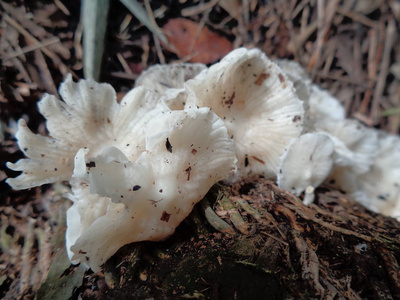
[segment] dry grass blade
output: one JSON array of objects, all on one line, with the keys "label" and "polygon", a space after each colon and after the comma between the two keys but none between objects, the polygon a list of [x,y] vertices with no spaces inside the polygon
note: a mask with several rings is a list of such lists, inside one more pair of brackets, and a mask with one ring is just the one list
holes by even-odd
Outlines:
[{"label": "dry grass blade", "polygon": [[375,124],[379,123],[380,115],[380,111],[379,107],[381,103],[381,98],[383,94],[389,69],[390,61],[390,57],[394,43],[397,37],[396,26],[396,21],[392,19],[387,24],[385,35],[385,39],[383,55],[380,66],[380,70],[378,80],[375,89],[373,97],[372,108],[372,117]]},{"label": "dry grass blade", "polygon": [[146,11],[137,1],[133,0],[120,0],[142,24],[148,28],[154,35],[164,43],[168,45],[168,43],[167,39],[155,22],[149,15]]},{"label": "dry grass blade", "polygon": [[55,37],[52,37],[37,44],[33,44],[23,48],[19,51],[17,51],[13,53],[11,53],[4,57],[3,61],[6,61],[16,57],[21,56],[25,54],[40,48],[52,45],[56,43],[60,43],[60,42],[59,38]]}]

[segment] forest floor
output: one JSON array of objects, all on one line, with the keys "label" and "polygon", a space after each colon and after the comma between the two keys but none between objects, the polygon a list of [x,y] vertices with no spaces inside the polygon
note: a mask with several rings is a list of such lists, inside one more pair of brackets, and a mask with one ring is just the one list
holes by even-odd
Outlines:
[{"label": "forest floor", "polygon": [[[132,15],[126,7],[118,1],[113,1],[110,7],[101,76],[101,81],[110,83],[116,90],[120,99],[133,87],[135,79],[149,66],[159,63],[186,62],[201,62],[209,64],[219,60],[232,49],[240,47],[258,47],[272,59],[283,58],[296,60],[305,68],[314,82],[327,89],[343,103],[348,116],[369,125],[398,135],[400,127],[400,2],[395,0],[379,1],[354,0],[348,1],[291,0],[275,1],[229,1],[225,0],[197,1],[151,1],[145,0],[142,4],[174,46],[173,52],[168,48]],[[80,3],[76,1],[0,1],[0,55],[1,59],[0,128],[0,299],[33,299],[47,276],[55,255],[63,243],[53,238],[65,228],[65,211],[69,204],[61,196],[67,188],[63,185],[46,186],[15,192],[5,182],[6,178],[18,175],[6,167],[7,160],[13,162],[24,157],[15,140],[16,120],[24,118],[33,132],[46,135],[44,119],[39,113],[36,105],[44,93],[58,95],[57,88],[69,72],[76,79],[83,78],[82,63],[82,24],[80,18]],[[397,221],[370,214],[354,203],[350,205],[343,202],[341,196],[335,196],[335,200],[323,201],[323,196],[319,204],[325,209],[338,212],[342,208],[354,218],[363,219],[365,231],[369,224],[391,227],[397,235],[400,230]],[[73,291],[74,299],[105,296],[87,294],[91,274],[85,274],[86,281]],[[379,291],[374,292],[400,296],[398,283],[392,283],[392,292]],[[100,284],[105,280],[103,275],[95,275],[99,291],[109,290]],[[286,209],[295,209],[297,201],[287,199]],[[386,267],[395,262],[386,259]],[[365,239],[365,235],[356,238]],[[331,208],[334,201],[336,208]],[[197,43],[199,39],[206,42]]]}]

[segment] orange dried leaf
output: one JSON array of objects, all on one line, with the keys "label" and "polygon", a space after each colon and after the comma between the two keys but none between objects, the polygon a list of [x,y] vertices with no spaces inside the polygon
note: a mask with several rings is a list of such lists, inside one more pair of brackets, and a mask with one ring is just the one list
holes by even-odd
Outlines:
[{"label": "orange dried leaf", "polygon": [[164,45],[167,49],[176,54],[181,58],[186,56],[193,57],[188,61],[208,64],[216,61],[223,57],[232,50],[232,43],[225,38],[211,31],[206,27],[201,28],[199,24],[184,18],[178,18],[172,19],[162,28],[166,36],[167,36],[168,42],[175,48],[173,49]]}]

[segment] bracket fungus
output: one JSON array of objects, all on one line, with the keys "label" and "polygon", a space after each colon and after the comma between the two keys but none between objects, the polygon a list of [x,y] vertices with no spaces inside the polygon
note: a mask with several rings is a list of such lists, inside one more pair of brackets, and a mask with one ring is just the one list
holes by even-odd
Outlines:
[{"label": "bracket fungus", "polygon": [[360,192],[353,196],[356,197],[361,194],[366,206],[375,212],[379,212],[400,219],[400,163],[399,159],[400,155],[400,140],[398,136],[387,134],[380,132],[378,135],[378,145],[379,147],[377,156],[368,172],[361,174],[358,178]]},{"label": "bracket fungus", "polygon": [[[17,134],[18,143],[28,157],[8,166],[13,169],[24,171],[17,178],[8,178],[8,182],[14,189],[22,189],[60,180],[69,180],[72,186],[72,194],[68,197],[74,202],[67,214],[68,227],[66,232],[68,252],[72,262],[84,262],[94,270],[98,270],[101,264],[125,244],[142,240],[159,240],[167,238],[215,183],[228,177],[230,172],[234,172],[236,160],[233,143],[228,135],[225,123],[207,108],[172,111],[150,91],[142,87],[134,88],[118,105],[113,88],[108,85],[95,83],[91,80],[83,80],[75,84],[69,76],[59,90],[65,102],[47,94],[39,104],[40,111],[47,119],[47,124],[51,138],[33,134],[21,120]],[[46,170],[49,165],[60,170],[61,176],[56,176]]]},{"label": "bracket fungus", "polygon": [[377,156],[378,150],[378,141],[377,132],[374,130],[366,127],[356,120],[346,119],[339,120],[325,119],[315,124],[316,130],[318,132],[322,132],[329,135],[335,145],[335,153],[334,155],[335,165],[345,167],[359,175],[367,172]]},{"label": "bracket fungus", "polygon": [[32,133],[23,119],[18,122],[18,129],[16,135],[19,147],[28,158],[22,159],[15,163],[7,163],[8,168],[17,171],[23,171],[19,177],[6,179],[8,183],[15,189],[24,189],[48,183],[70,179],[74,168],[74,157],[79,149],[85,147],[90,148],[90,155],[96,155],[103,147],[111,145],[119,147],[129,157],[135,157],[144,150],[145,140],[146,124],[161,112],[169,111],[168,107],[152,92],[143,88],[134,89],[123,98],[121,103],[117,103],[115,90],[109,84],[99,84],[92,80],[84,80],[74,83],[70,74],[61,85],[59,92],[64,101],[59,100],[54,96],[46,94],[38,104],[41,114],[47,119],[46,126],[51,137],[47,137]]},{"label": "bracket fungus", "polygon": [[100,84],[90,80],[73,81],[69,75],[59,89],[63,101],[46,94],[38,104],[40,112],[47,119],[48,137],[32,133],[23,120],[19,121],[16,135],[19,146],[27,158],[6,165],[11,169],[23,172],[17,177],[6,180],[15,189],[24,189],[61,180],[70,181],[71,193],[67,196],[73,203],[67,212],[66,246],[72,263],[84,262],[95,271],[123,245],[137,241],[149,240],[155,241],[167,238],[216,182],[223,180],[231,182],[244,177],[258,175],[277,180],[279,185],[298,196],[305,190],[304,202],[308,204],[314,200],[314,189],[324,182],[334,179],[337,186],[373,210],[398,217],[400,213],[400,167],[397,161],[400,150],[399,136],[387,136],[345,117],[343,108],[337,99],[314,85],[298,64],[279,61],[282,69],[259,50],[238,48],[209,68],[199,64],[166,65],[152,67],[139,78],[135,87],[118,104],[114,90],[109,84]]},{"label": "bracket fungus", "polygon": [[198,75],[203,70],[207,67],[203,64],[199,63],[182,63],[180,64],[172,64],[170,65],[166,64],[154,65],[142,72],[135,82],[135,87],[143,86],[164,97],[164,100],[171,109],[183,109],[185,105],[187,96],[186,92],[184,88],[184,83]]},{"label": "bracket fungus", "polygon": [[[106,147],[97,157],[86,158],[88,149],[79,149],[75,159],[75,169],[73,177],[89,184],[91,194],[96,194],[100,197],[109,197],[112,201],[110,209],[106,210],[105,215],[99,217],[79,235],[71,249],[74,254],[71,259],[84,261],[94,270],[125,244],[145,240],[155,241],[164,239],[171,235],[182,220],[187,217],[196,203],[202,199],[214,183],[227,177],[228,173],[234,171],[236,160],[232,140],[228,137],[225,126],[221,120],[207,108],[168,112],[161,115],[151,123],[145,150],[136,161],[131,161],[116,147]],[[81,205],[77,200],[73,205]]]},{"label": "bracket fungus", "polygon": [[324,120],[341,120],[345,119],[345,110],[342,104],[333,96],[327,91],[312,83],[312,82],[305,70],[300,65],[298,62],[281,59],[276,61],[288,77],[293,83],[296,90],[296,93],[300,100],[302,100],[305,112],[303,126],[303,133],[311,132],[315,131],[315,124],[319,122],[324,122]]},{"label": "bracket fungus", "polygon": [[308,102],[309,109],[308,112],[313,123],[317,123],[321,120],[329,119],[334,120],[341,120],[345,119],[345,110],[342,104],[326,90],[322,89],[313,83],[310,88],[310,94]]},{"label": "bracket fungus", "polygon": [[[309,99],[311,91],[311,86],[312,82],[305,70],[302,68],[298,62],[285,59],[279,59],[275,61],[282,69],[290,80],[292,81],[296,91],[296,93],[300,100],[307,102]],[[307,103],[303,103],[304,106]],[[305,108],[309,108],[306,105]]]},{"label": "bracket fungus", "polygon": [[303,202],[306,204],[312,203],[314,199],[314,189],[324,182],[332,170],[333,162],[334,144],[330,138],[326,135],[321,133],[309,133],[303,135],[296,139],[292,140],[287,149],[281,158],[277,181],[279,187],[289,191],[298,197],[304,191],[306,191]]},{"label": "bracket fungus", "polygon": [[219,62],[204,70],[198,76],[184,84],[188,94],[186,107],[210,107],[225,123],[231,136],[235,141],[236,153],[238,160],[238,171],[236,176],[263,175],[269,178],[276,178],[279,159],[290,140],[299,136],[301,132],[304,112],[302,103],[298,98],[292,83],[278,66],[270,60],[259,49],[250,49],[240,48],[231,52]]}]

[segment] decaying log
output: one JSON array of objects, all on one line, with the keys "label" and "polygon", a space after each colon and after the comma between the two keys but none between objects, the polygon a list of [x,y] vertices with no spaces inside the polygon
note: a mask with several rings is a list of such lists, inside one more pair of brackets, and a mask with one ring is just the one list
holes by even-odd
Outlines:
[{"label": "decaying log", "polygon": [[[400,299],[400,293],[400,225],[396,220],[372,213],[339,192],[324,188],[318,189],[316,203],[306,206],[296,197],[261,178],[252,178],[229,187],[218,185],[211,190],[206,199],[221,220],[212,220],[207,212],[207,204],[198,205],[189,218],[180,225],[173,236],[164,242],[143,242],[125,246],[107,262],[101,275],[68,271],[72,282],[77,283],[74,274],[81,277],[82,285],[75,288],[73,298],[80,296],[84,299],[283,299],[289,298],[304,299],[316,298],[331,299]],[[226,200],[231,201],[232,205],[226,208]],[[218,232],[215,227],[224,232]]]}]

